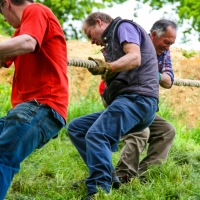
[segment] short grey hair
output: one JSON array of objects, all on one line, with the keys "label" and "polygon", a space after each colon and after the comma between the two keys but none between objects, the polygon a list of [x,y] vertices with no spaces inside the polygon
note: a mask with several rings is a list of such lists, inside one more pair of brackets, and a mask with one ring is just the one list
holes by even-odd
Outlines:
[{"label": "short grey hair", "polygon": [[165,19],[161,19],[161,20],[156,21],[153,25],[150,31],[150,35],[154,30],[159,38],[160,37],[166,33],[167,29],[169,26],[173,28],[173,29],[177,31],[177,27],[176,23],[170,20]]}]

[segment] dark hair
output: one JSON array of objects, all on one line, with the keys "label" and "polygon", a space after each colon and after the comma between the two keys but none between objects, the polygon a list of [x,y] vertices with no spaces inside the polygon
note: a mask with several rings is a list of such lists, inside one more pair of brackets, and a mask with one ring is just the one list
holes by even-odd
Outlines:
[{"label": "dark hair", "polygon": [[22,5],[27,1],[33,3],[34,3],[34,0],[11,0],[12,3],[16,5]]},{"label": "dark hair", "polygon": [[111,23],[109,22],[113,21],[113,18],[109,15],[105,13],[99,12],[94,12],[90,14],[89,14],[87,18],[84,20],[83,24],[88,24],[86,25],[92,26],[96,24],[96,20],[99,19],[104,22],[107,23]]},{"label": "dark hair", "polygon": [[153,31],[156,31],[157,36],[160,37],[165,34],[165,31],[166,33],[168,27],[170,26],[171,27],[177,31],[177,27],[176,23],[170,20],[165,19],[161,19],[161,20],[156,21],[153,25],[150,31],[151,34]]},{"label": "dark hair", "polygon": [[[17,6],[22,5],[27,1],[28,2],[34,3],[34,1],[32,0],[11,0],[11,2],[15,5],[19,5]],[[4,6],[4,2],[5,1],[1,0],[0,3],[2,7]],[[2,15],[2,11],[0,7],[0,12]]]}]

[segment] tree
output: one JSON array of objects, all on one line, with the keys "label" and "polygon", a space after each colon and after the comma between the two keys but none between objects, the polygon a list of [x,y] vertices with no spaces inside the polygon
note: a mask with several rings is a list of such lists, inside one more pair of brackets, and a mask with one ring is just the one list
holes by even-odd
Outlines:
[{"label": "tree", "polygon": [[[120,4],[121,3],[125,2],[127,0],[36,0],[34,1],[43,4],[47,6],[52,10],[59,20],[62,26],[65,33],[67,39],[77,39],[81,36],[80,34],[80,30],[76,30],[78,29],[73,25],[77,23],[75,22],[81,21],[91,12],[95,9],[102,9],[107,7],[111,7],[116,3]],[[0,30],[2,29],[2,25],[4,30],[5,31],[9,34],[11,33],[10,28],[8,28],[3,21],[3,17],[0,17],[0,25],[1,23]]]},{"label": "tree", "polygon": [[199,41],[200,39],[200,1],[198,0],[135,0],[141,3],[149,3],[153,10],[157,10],[161,8],[162,8],[168,4],[175,5],[174,8],[175,11],[178,15],[180,20],[179,21],[180,24],[184,24],[182,23],[186,21],[189,23],[189,28],[187,28],[184,32],[186,35],[191,32],[192,28],[197,32],[199,36]]},{"label": "tree", "polygon": [[36,0],[37,2],[42,3],[47,6],[50,7],[55,14],[58,18],[62,26],[65,33],[67,39],[71,38],[72,39],[77,39],[81,37],[82,36],[81,31],[82,30],[77,30],[77,28],[75,25],[76,23],[80,23],[86,16],[87,15],[95,9],[102,9],[107,7],[111,7],[116,3],[120,4],[121,3],[125,2],[126,0],[75,0],[44,0]]},{"label": "tree", "polygon": [[[107,7],[111,7],[115,4],[119,4],[127,1],[125,0],[35,0],[35,1],[43,4],[51,8],[52,10],[58,18],[62,26],[65,33],[67,39],[77,39],[81,37],[81,31],[76,28],[75,24],[80,22],[91,12],[98,9],[102,9]],[[193,28],[199,35],[199,41],[200,39],[200,0],[134,0],[141,3],[147,3],[151,6],[153,10],[157,10],[163,7],[168,4],[175,5],[174,8],[180,19],[178,23],[183,24],[186,20],[190,23],[188,28],[185,30],[185,34],[190,33]],[[9,26],[4,24],[3,17],[0,17],[0,30],[4,29],[4,31],[7,31],[7,34],[11,34],[13,30]],[[135,9],[137,13],[137,8],[135,8]]]}]

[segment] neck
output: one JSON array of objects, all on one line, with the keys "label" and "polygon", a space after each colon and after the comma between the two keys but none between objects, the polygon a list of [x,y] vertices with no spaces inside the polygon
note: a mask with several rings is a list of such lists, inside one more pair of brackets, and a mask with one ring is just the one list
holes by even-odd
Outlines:
[{"label": "neck", "polygon": [[15,14],[19,21],[20,20],[21,21],[22,16],[24,9],[28,6],[32,4],[31,2],[27,1],[25,1],[23,5],[16,5],[12,4],[12,6],[15,12]]}]

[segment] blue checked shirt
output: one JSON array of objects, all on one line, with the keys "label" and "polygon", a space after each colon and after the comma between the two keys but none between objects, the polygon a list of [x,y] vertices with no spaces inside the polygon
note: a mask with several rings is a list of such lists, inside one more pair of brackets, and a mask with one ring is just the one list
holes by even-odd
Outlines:
[{"label": "blue checked shirt", "polygon": [[174,74],[173,72],[171,59],[170,52],[171,51],[167,50],[165,51],[161,54],[162,55],[157,56],[158,60],[158,67],[159,73],[163,74],[164,73],[168,74],[171,77],[172,85],[174,81]]}]

